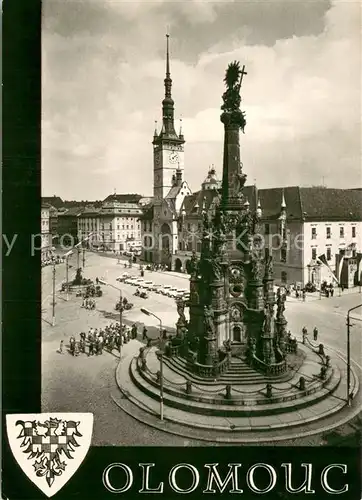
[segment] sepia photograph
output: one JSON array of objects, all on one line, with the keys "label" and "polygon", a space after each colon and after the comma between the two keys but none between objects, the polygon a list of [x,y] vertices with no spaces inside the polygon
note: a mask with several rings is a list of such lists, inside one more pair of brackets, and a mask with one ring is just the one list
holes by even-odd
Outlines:
[{"label": "sepia photograph", "polygon": [[324,447],[361,445],[362,354],[361,6],[359,2],[329,0],[203,1],[43,0],[41,17],[41,237],[37,240],[41,261],[41,412],[93,413],[93,446],[198,447],[233,446],[299,446]]}]

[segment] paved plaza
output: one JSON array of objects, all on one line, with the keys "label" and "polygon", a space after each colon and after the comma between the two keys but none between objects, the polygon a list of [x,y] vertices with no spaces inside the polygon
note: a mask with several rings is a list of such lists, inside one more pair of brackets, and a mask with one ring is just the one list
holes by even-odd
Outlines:
[{"label": "paved plaza", "polygon": [[[60,354],[58,350],[61,339],[66,346],[72,335],[79,339],[79,332],[87,332],[90,327],[101,328],[119,319],[119,315],[114,309],[120,293],[112,287],[102,286],[103,296],[96,299],[96,309],[92,311],[80,307],[82,300],[73,293],[66,302],[65,293],[60,293],[61,282],[65,280],[65,263],[56,267],[56,289],[55,326],[51,327],[52,311],[52,266],[42,269],[42,411],[89,411],[95,414],[93,445],[125,445],[198,446],[206,443],[196,437],[188,438],[168,434],[157,428],[143,423],[119,408],[111,398],[117,388],[115,377],[115,371],[120,361],[118,352],[114,350],[111,354],[104,351],[102,355],[89,357],[84,354],[74,357],[67,352]],[[288,298],[286,306],[286,317],[291,334],[300,337],[303,326],[307,327],[310,337],[315,326],[320,330],[318,340],[333,350],[334,355],[345,357],[346,349],[346,314],[348,309],[361,303],[361,294],[357,290],[332,297],[319,299],[318,294],[308,296],[306,302]],[[122,358],[128,359],[140,348],[142,326],[146,325],[150,338],[158,337],[158,321],[141,313],[140,308],[145,307],[160,317],[166,329],[172,332],[178,316],[174,300],[152,292],[149,299],[134,298],[135,286],[117,283],[116,278],[125,271],[124,262],[110,257],[87,252],[85,268],[83,274],[85,278],[101,278],[113,285],[122,288],[122,292],[134,305],[133,309],[124,313],[123,321],[128,325],[137,324],[139,332],[138,339],[123,345]],[[353,317],[351,332],[351,353],[354,369],[361,370],[361,340],[362,326],[361,315],[356,313]],[[157,284],[167,284],[182,288],[189,288],[188,276],[174,273],[145,271],[145,278]],[[324,442],[325,436],[318,434],[313,436],[301,437],[293,440],[293,444],[319,445]],[[341,428],[341,434],[354,433],[357,427],[353,421]],[[69,260],[72,267],[69,271],[69,278],[74,276],[77,265],[77,258],[74,254]],[[127,270],[130,274],[139,275],[138,264]]]}]

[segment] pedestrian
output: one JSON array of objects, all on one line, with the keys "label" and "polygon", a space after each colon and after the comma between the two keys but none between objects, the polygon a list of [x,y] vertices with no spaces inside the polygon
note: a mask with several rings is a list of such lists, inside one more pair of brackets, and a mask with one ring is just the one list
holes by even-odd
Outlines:
[{"label": "pedestrian", "polygon": [[162,338],[163,340],[167,340],[167,331],[164,329],[162,332]]},{"label": "pedestrian", "polygon": [[132,326],[132,331],[131,329],[132,335],[132,339],[136,339],[138,334],[137,327],[134,323]]},{"label": "pedestrian", "polygon": [[89,342],[89,352],[88,356],[90,356],[94,355],[94,344],[93,337]]},{"label": "pedestrian", "polygon": [[99,280],[97,276],[96,278],[96,284],[98,285],[99,284]]},{"label": "pedestrian", "polygon": [[314,327],[313,334],[313,340],[316,341],[317,341],[318,335],[318,331],[317,327]]},{"label": "pedestrian", "polygon": [[303,301],[305,302],[306,298],[306,293],[305,289],[303,289],[302,294]]},{"label": "pedestrian", "polygon": [[332,284],[330,287],[330,294],[332,298],[334,294],[334,288]]},{"label": "pedestrian", "polygon": [[329,298],[329,289],[327,288],[325,289],[326,297]]},{"label": "pedestrian", "polygon": [[142,340],[147,340],[148,336],[147,338],[147,329],[144,325],[142,333]]},{"label": "pedestrian", "polygon": [[64,350],[63,352],[64,346],[64,341],[62,340],[61,339],[59,349],[59,353],[64,354]]}]

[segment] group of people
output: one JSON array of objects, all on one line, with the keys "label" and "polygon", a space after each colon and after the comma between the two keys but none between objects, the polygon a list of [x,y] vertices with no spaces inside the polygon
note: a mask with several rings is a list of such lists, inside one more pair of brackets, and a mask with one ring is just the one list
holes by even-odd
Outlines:
[{"label": "group of people", "polygon": [[[317,327],[315,326],[313,330],[313,340],[316,341],[318,340],[318,332],[319,334]],[[302,330],[303,340],[304,341],[308,334],[308,331],[305,325]]]},{"label": "group of people", "polygon": [[84,297],[82,303],[81,307],[91,310],[95,309],[96,305],[96,304],[95,300],[89,297]]},{"label": "group of people", "polygon": [[[111,324],[102,329],[103,328],[90,328],[87,334],[85,332],[81,332],[77,340],[73,335],[69,341],[69,351],[73,356],[77,356],[81,353],[88,354],[88,356],[103,354],[103,349],[104,349],[111,353],[114,349],[121,351],[121,346],[133,339],[136,339],[138,335],[138,329],[136,324],[133,324],[131,328],[125,325],[121,327],[119,323],[111,323]],[[142,333],[142,340],[148,341],[147,329],[144,325]],[[64,341],[61,340],[58,353],[64,354]]]},{"label": "group of people", "polygon": [[[332,298],[334,294],[334,288],[332,283],[328,284],[326,283],[328,282],[323,282],[321,286],[321,291],[325,294],[328,299],[330,295]],[[343,288],[341,286],[341,288],[343,292]]]},{"label": "group of people", "polygon": [[60,264],[64,262],[64,258],[59,256],[60,255],[57,255],[50,258],[48,258],[42,261],[41,266],[44,267],[49,265]]},{"label": "group of people", "polygon": [[168,271],[169,269],[169,268],[166,264],[162,264],[153,263],[146,265],[146,270],[151,271]]}]

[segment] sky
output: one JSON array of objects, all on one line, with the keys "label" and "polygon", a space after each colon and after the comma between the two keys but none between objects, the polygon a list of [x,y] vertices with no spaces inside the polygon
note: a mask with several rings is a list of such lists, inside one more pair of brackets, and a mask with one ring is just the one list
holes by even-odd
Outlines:
[{"label": "sky", "polygon": [[172,95],[175,102],[175,118],[177,131],[180,117],[185,138],[185,179],[193,191],[198,190],[212,163],[221,179],[222,173],[223,126],[220,121],[224,73],[229,62],[239,60],[248,73],[243,79],[241,108],[246,112],[247,125],[240,137],[243,167],[248,176],[248,183],[256,183],[259,188],[299,185],[322,185],[345,188],[361,186],[361,8],[359,1],[343,0],[251,0],[210,2],[206,0],[163,1],[83,0],[43,0],[42,40],[42,196],[58,195],[64,199],[90,200],[101,199],[114,192],[153,195],[153,148],[151,144],[156,120],[161,124],[161,104],[164,94],[166,31],[170,32]]}]

